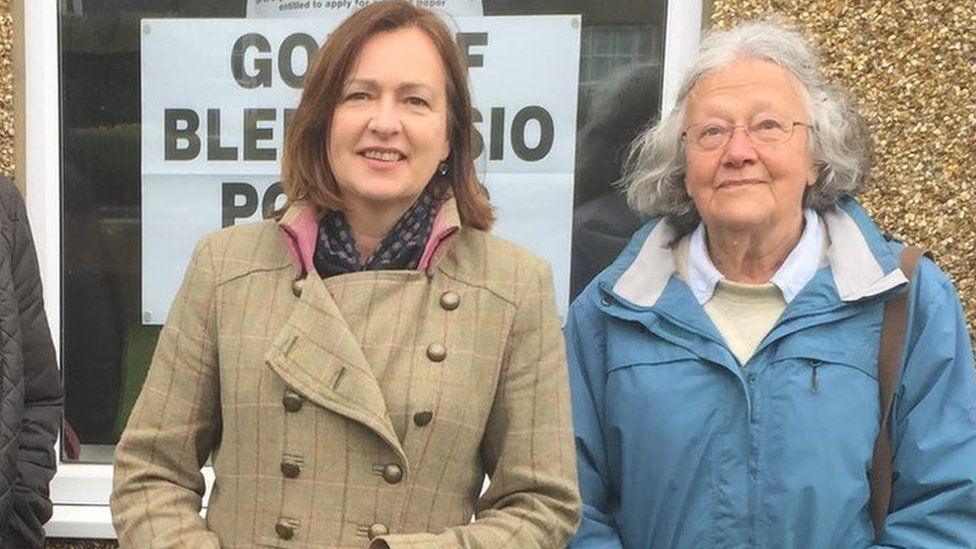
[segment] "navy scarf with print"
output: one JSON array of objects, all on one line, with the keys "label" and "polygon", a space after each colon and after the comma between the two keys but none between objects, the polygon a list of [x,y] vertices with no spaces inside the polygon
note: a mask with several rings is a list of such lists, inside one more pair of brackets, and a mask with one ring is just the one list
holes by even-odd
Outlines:
[{"label": "navy scarf with print", "polygon": [[412,270],[417,269],[430,236],[439,201],[433,185],[428,185],[421,194],[387,234],[370,257],[364,262],[356,245],[352,231],[342,211],[329,211],[320,220],[314,258],[314,266],[322,278],[345,273],[370,270]]}]

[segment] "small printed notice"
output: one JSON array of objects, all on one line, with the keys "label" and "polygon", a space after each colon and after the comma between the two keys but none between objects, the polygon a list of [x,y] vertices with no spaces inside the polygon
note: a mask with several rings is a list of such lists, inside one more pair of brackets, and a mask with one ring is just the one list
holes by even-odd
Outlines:
[{"label": "small printed notice", "polygon": [[[247,18],[272,18],[317,17],[344,16],[371,3],[371,0],[247,0]],[[439,13],[454,16],[483,16],[483,10],[481,0],[411,0],[414,5],[434,10]]]}]

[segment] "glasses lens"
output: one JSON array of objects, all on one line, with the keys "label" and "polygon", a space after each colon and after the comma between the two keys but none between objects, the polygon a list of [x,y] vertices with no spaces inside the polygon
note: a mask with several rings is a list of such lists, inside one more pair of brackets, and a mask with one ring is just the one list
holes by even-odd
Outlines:
[{"label": "glasses lens", "polygon": [[783,142],[789,139],[793,126],[792,122],[787,119],[772,117],[765,117],[752,122],[749,126],[749,134],[755,141],[767,144],[774,144]]},{"label": "glasses lens", "polygon": [[712,150],[720,147],[726,142],[731,131],[731,127],[715,123],[701,124],[690,128],[691,134],[698,147],[704,150]]}]

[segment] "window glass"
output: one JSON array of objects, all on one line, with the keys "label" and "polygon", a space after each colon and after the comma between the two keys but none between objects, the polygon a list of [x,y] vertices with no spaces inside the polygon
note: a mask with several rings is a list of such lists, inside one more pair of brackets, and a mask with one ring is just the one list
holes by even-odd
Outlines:
[{"label": "window glass", "polygon": [[[144,380],[159,333],[159,326],[144,324],[141,317],[140,42],[141,18],[244,18],[247,0],[62,0],[59,4],[62,166],[62,359],[66,394],[63,461],[107,463]],[[620,177],[622,151],[640,128],[659,113],[666,4],[663,0],[627,0],[613,3],[559,0],[483,0],[484,15],[580,14],[582,21],[576,152],[571,289],[572,298],[616,255],[639,224],[611,184]]]}]

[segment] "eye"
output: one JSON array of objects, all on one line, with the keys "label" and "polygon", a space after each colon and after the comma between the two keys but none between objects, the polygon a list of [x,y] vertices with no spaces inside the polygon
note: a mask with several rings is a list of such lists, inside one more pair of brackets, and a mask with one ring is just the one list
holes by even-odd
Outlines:
[{"label": "eye", "polygon": [[698,133],[699,138],[707,138],[719,136],[723,134],[727,131],[725,127],[717,124],[707,124],[700,128],[699,135]]},{"label": "eye", "polygon": [[756,130],[763,131],[780,131],[784,129],[784,122],[778,119],[770,118],[765,118],[756,122],[753,126]]},{"label": "eye", "polygon": [[344,101],[360,101],[368,99],[369,95],[365,92],[361,91],[353,91],[347,93],[344,98]]},{"label": "eye", "polygon": [[429,107],[429,103],[424,99],[418,96],[408,96],[405,101],[411,106],[420,107]]}]

